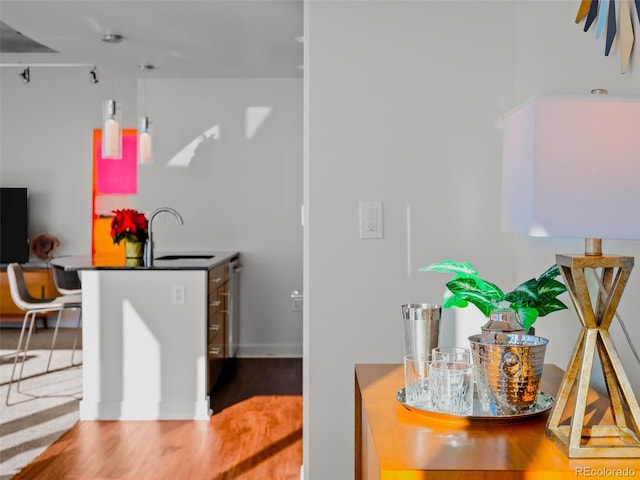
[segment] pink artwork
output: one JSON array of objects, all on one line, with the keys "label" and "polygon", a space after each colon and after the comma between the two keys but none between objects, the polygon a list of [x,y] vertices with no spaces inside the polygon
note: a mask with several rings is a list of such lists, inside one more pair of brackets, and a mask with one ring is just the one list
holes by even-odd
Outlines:
[{"label": "pink artwork", "polygon": [[137,194],[137,130],[133,129],[123,129],[122,152],[122,159],[102,159],[102,144],[99,131],[98,135],[94,135],[94,157],[96,160],[96,167],[95,172],[97,175],[94,194]]}]

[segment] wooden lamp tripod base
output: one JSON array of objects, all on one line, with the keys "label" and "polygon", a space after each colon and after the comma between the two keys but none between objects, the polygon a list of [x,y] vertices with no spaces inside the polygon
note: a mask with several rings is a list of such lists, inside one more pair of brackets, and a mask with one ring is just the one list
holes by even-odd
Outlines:
[{"label": "wooden lamp tripod base", "polygon": [[[557,395],[556,402],[547,421],[547,434],[569,458],[589,458],[640,457],[640,409],[608,330],[614,317],[634,263],[633,257],[606,255],[556,255],[556,262],[560,269],[582,325],[580,335]],[[603,425],[585,422],[585,416],[593,411],[593,405],[587,405],[587,396],[596,349],[599,355],[609,396],[609,412],[614,424]],[[602,269],[601,278],[603,289],[598,293],[594,308],[586,283],[585,272],[587,268]],[[565,409],[568,405],[573,407],[569,423],[563,421]]]}]

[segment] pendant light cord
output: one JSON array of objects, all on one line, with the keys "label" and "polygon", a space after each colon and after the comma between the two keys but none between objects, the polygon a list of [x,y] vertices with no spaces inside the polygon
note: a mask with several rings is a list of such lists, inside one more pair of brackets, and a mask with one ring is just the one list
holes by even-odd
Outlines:
[{"label": "pendant light cord", "polygon": [[[631,349],[631,350],[635,357],[637,362],[640,364],[640,357],[634,346],[629,333],[623,320],[616,309],[615,315],[619,322],[622,328],[624,334]],[[593,268],[593,274],[599,286],[600,293],[606,297],[610,294],[605,288],[601,278],[596,272]]]}]

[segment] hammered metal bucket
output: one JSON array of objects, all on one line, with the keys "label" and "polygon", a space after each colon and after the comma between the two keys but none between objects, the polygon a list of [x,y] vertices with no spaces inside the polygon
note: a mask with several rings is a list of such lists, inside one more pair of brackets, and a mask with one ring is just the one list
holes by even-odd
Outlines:
[{"label": "hammered metal bucket", "polygon": [[484,333],[469,337],[475,371],[479,399],[483,413],[489,415],[510,415],[525,412],[535,404],[538,397],[543,368],[547,339],[531,335],[502,333]]}]

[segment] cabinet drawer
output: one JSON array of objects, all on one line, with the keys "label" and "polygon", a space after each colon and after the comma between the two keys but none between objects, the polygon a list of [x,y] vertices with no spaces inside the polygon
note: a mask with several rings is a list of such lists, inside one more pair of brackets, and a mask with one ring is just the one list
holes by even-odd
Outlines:
[{"label": "cabinet drawer", "polygon": [[214,342],[210,344],[209,344],[207,348],[208,352],[208,357],[209,359],[220,358],[224,358],[224,346],[222,343],[218,342]]},{"label": "cabinet drawer", "polygon": [[209,324],[207,336],[208,336],[208,343],[210,344],[215,341],[221,341],[224,336],[224,324]]},{"label": "cabinet drawer", "polygon": [[209,294],[213,293],[228,282],[228,269],[227,265],[222,265],[215,268],[209,272],[208,283]]},{"label": "cabinet drawer", "polygon": [[208,305],[209,317],[222,311],[226,310],[225,296],[221,296],[215,295],[210,294],[209,296]]}]

